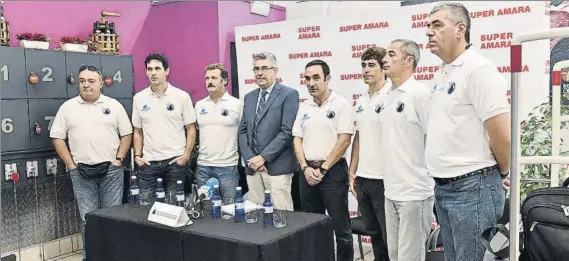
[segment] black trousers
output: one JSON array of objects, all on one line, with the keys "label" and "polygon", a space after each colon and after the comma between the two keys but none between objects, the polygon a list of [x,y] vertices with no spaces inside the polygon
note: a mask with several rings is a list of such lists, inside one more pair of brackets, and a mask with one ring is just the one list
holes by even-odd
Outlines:
[{"label": "black trousers", "polygon": [[324,214],[327,209],[329,217],[331,217],[335,232],[337,249],[337,261],[354,261],[353,239],[349,215],[348,202],[348,191],[349,187],[348,174],[348,166],[346,160],[342,159],[331,168],[320,183],[314,186],[309,185],[303,174],[299,178],[299,186],[302,210],[304,212]]},{"label": "black trousers", "polygon": [[357,177],[355,182],[355,188],[357,195],[358,207],[367,231],[372,233],[371,238],[374,255],[374,261],[389,261],[387,249],[386,222],[385,217],[385,198],[384,193],[385,189],[383,180],[379,179],[372,179]]}]

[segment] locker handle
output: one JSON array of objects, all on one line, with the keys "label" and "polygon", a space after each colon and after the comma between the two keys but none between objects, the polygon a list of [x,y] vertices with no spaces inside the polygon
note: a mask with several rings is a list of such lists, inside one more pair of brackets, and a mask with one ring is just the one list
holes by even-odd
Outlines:
[{"label": "locker handle", "polygon": [[32,72],[31,72],[28,78],[29,82],[33,84],[35,84],[39,82],[39,77],[36,73]]},{"label": "locker handle", "polygon": [[41,125],[39,123],[35,123],[35,133],[38,135],[40,135],[42,130]]}]

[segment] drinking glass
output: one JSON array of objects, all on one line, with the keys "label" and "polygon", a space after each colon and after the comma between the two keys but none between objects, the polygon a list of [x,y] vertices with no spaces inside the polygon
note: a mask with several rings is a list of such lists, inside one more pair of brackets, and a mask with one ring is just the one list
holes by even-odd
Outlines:
[{"label": "drinking glass", "polygon": [[261,210],[257,209],[253,209],[245,213],[245,219],[246,223],[253,224],[258,222],[258,220],[260,213]]},{"label": "drinking glass", "polygon": [[233,218],[234,208],[234,199],[229,197],[225,197],[227,198],[222,198],[222,219],[231,219]]},{"label": "drinking glass", "polygon": [[142,190],[140,194],[140,205],[143,206],[152,204],[153,198],[149,193],[142,193]]},{"label": "drinking glass", "polygon": [[274,227],[277,228],[281,228],[286,227],[286,212],[288,211],[281,209],[274,209],[273,211],[273,215]]}]

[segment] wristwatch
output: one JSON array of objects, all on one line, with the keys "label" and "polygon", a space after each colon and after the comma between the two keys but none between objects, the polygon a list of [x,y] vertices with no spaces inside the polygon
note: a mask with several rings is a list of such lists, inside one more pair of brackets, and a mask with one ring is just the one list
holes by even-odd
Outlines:
[{"label": "wristwatch", "polygon": [[509,171],[505,173],[501,173],[500,171],[500,176],[503,178],[507,178],[509,176],[510,172]]},{"label": "wristwatch", "polygon": [[304,171],[310,166],[307,165],[303,167],[302,168],[302,172],[306,172]]},{"label": "wristwatch", "polygon": [[124,159],[123,157],[118,157],[117,155],[116,160],[117,160],[121,162],[122,163]]},{"label": "wristwatch", "polygon": [[329,170],[322,167],[319,168],[322,175],[326,175],[328,171]]}]

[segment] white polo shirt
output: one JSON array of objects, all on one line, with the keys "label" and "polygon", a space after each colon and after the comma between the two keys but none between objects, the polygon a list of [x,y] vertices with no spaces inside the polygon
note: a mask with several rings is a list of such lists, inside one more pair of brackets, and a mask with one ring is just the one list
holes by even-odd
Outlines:
[{"label": "white polo shirt", "polygon": [[378,150],[380,146],[380,128],[379,123],[380,107],[383,99],[391,87],[391,82],[387,81],[381,89],[370,96],[368,92],[358,98],[355,107],[356,129],[359,133],[359,159],[356,176],[371,179],[383,179],[382,157]]},{"label": "white polo shirt", "polygon": [[327,99],[320,107],[312,100],[308,100],[304,103],[300,105],[292,130],[293,136],[295,136],[303,138],[303,147],[306,159],[310,161],[322,161],[326,160],[338,140],[338,134],[348,134],[353,135],[355,131],[352,106],[347,99],[332,91]]},{"label": "white polo shirt", "polygon": [[391,200],[402,201],[423,200],[434,195],[434,180],[428,173],[425,163],[424,155],[427,118],[427,107],[430,94],[429,88],[418,82],[412,76],[397,88],[391,89],[384,99],[383,108],[380,113],[380,140],[379,155],[381,155],[384,168],[385,197]]},{"label": "white polo shirt", "polygon": [[497,164],[490,147],[488,135],[483,122],[497,115],[510,112],[510,106],[507,99],[507,81],[498,71],[496,66],[488,59],[473,50],[468,49],[450,64],[443,64],[443,68],[435,80],[436,84],[432,91],[430,102],[431,106],[426,149],[426,164],[432,176],[440,178],[450,178],[466,174],[479,169]]},{"label": "white polo shirt", "polygon": [[243,101],[232,96],[226,92],[216,103],[208,96],[196,103],[196,116],[199,129],[199,154],[197,162],[199,166],[212,166],[217,167],[236,166],[239,160],[237,134],[243,111]]},{"label": "white polo shirt", "polygon": [[75,163],[92,164],[97,164],[102,162],[115,160],[120,143],[120,137],[132,134],[132,128],[126,112],[123,106],[117,100],[101,94],[98,100],[93,103],[89,103],[85,101],[79,96],[70,99],[61,105],[52,123],[50,134],[50,138],[68,139],[69,146],[71,155]]},{"label": "white polo shirt", "polygon": [[185,126],[196,122],[196,116],[190,95],[186,92],[168,83],[166,90],[163,95],[159,97],[148,87],[135,94],[133,100],[132,123],[135,128],[141,128],[143,131],[143,158],[150,161],[156,161],[168,159],[182,155],[186,147],[186,135]]}]

